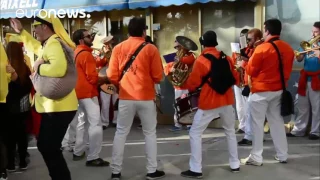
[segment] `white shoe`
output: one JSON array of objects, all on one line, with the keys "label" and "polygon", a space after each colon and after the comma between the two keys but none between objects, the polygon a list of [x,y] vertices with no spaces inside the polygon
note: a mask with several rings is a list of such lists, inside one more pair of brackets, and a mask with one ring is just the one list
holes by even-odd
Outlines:
[{"label": "white shoe", "polygon": [[258,162],[249,157],[248,157],[244,159],[241,159],[240,161],[241,163],[246,165],[261,166],[264,164],[262,162]]}]

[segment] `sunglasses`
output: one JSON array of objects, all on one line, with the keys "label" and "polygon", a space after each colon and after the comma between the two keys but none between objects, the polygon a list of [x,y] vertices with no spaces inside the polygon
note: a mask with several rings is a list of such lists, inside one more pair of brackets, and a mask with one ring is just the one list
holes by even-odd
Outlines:
[{"label": "sunglasses", "polygon": [[88,36],[84,36],[83,39],[86,38],[92,39],[90,38],[93,36],[90,35],[86,35]]}]

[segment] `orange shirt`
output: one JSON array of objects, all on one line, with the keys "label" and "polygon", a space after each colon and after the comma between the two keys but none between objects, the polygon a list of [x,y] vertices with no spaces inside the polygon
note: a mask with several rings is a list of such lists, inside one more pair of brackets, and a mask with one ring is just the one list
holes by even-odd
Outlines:
[{"label": "orange shirt", "polygon": [[[246,71],[246,67],[248,63],[248,61],[242,61],[241,66],[241,67],[245,69],[244,77],[244,81],[245,85],[248,85],[248,75]],[[245,51],[245,53],[248,55],[249,59],[252,55],[254,51],[254,49],[252,48],[247,47]],[[232,53],[232,57],[234,65],[235,64],[237,64],[237,55],[236,53]]]},{"label": "orange shirt", "polygon": [[[203,78],[208,74],[211,69],[211,62],[203,56],[201,55],[209,53],[213,55],[217,58],[219,59],[220,53],[216,48],[211,47],[209,48],[205,48],[202,53],[197,59],[194,64],[192,71],[189,76],[182,88],[185,88],[191,91],[194,91],[200,84],[201,86],[202,78]],[[220,107],[234,104],[234,95],[233,90],[230,86],[230,89],[223,95],[219,94],[210,87],[209,84],[205,83],[202,88],[200,94],[199,101],[198,105],[199,109],[206,110],[214,109]],[[237,79],[238,74],[236,70],[234,70],[234,64],[231,58],[227,57],[228,60],[230,64],[230,68],[232,71],[235,78]]]},{"label": "orange shirt", "polygon": [[123,70],[125,65],[129,59],[136,50],[145,40],[144,38],[140,37],[131,37],[114,47],[109,64],[107,71],[107,75],[111,83],[117,86],[119,85],[120,90],[119,93],[119,99],[126,100],[153,100],[155,97],[155,88],[154,84],[159,84],[163,77],[163,68],[161,59],[160,54],[158,50],[155,46],[151,44],[147,44],[140,52],[137,56],[128,70],[124,75],[120,81],[121,74]]},{"label": "orange shirt", "polygon": [[[85,45],[78,45],[74,53],[76,65],[78,76],[78,78],[75,90],[76,90],[77,98],[80,99],[91,98],[97,96],[98,96],[98,87],[97,89],[98,83],[98,74],[96,70],[96,62],[92,54],[92,49]],[[81,50],[85,50],[81,52],[80,53]]]},{"label": "orange shirt", "polygon": [[96,62],[96,66],[99,70],[100,69],[106,66],[107,65],[107,61],[106,57],[102,58],[100,56],[96,56],[95,58]]},{"label": "orange shirt", "polygon": [[[257,47],[256,47],[254,52],[250,59],[248,64],[246,68],[247,73],[251,76],[252,84],[251,93],[259,92],[272,91],[277,91],[282,89],[279,67],[279,62],[277,53],[272,44],[267,42],[272,38],[279,36],[272,36],[263,43]],[[294,60],[294,52],[289,44],[281,40],[273,41],[277,46],[282,56],[282,62],[284,69],[284,75],[286,84],[290,77]]]},{"label": "orange shirt", "polygon": [[[194,54],[192,52],[188,52],[186,55],[186,56],[183,57],[179,60],[183,63],[188,65],[188,68],[191,68],[195,60],[196,60]],[[170,71],[173,66],[174,62],[171,62],[167,64],[164,69],[164,74],[167,76],[168,75]],[[181,90],[181,87],[175,86],[174,87],[175,89],[180,90]]]}]

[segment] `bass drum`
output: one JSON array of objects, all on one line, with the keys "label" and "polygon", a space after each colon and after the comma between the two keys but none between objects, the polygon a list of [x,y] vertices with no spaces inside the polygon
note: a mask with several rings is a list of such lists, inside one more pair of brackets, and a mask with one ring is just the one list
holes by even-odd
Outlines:
[{"label": "bass drum", "polygon": [[[112,84],[102,84],[100,87],[100,89],[104,92],[108,94],[114,94],[116,91],[116,87]],[[102,77],[106,76],[107,66],[104,67],[99,70],[99,76]]]}]

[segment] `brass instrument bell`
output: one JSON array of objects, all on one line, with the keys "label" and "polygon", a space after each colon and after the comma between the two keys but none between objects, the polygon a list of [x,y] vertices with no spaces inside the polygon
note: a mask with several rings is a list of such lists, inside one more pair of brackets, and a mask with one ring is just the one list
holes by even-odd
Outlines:
[{"label": "brass instrument bell", "polygon": [[312,46],[315,42],[320,40],[320,35],[319,35],[315,37],[308,42],[307,41],[303,41],[300,43],[300,47],[305,51],[300,52],[298,51],[293,52],[295,53],[295,56],[298,56],[302,54],[308,53],[308,52],[320,49],[320,47],[312,48]]}]

